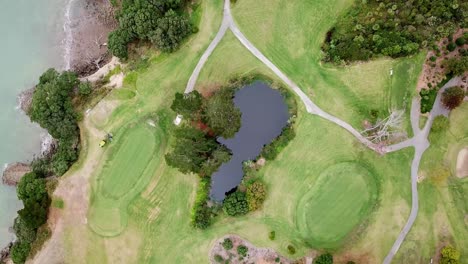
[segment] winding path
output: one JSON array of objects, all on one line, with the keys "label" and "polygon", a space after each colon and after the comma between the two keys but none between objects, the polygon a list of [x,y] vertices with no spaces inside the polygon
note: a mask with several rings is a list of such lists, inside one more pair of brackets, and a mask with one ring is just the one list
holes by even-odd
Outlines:
[{"label": "winding path", "polygon": [[241,43],[256,57],[270,69],[300,97],[308,113],[317,115],[345,129],[358,139],[362,143],[371,149],[382,154],[397,151],[409,147],[415,147],[415,155],[412,162],[411,169],[411,177],[412,205],[410,215],[406,223],[383,262],[385,264],[390,264],[410,230],[413,225],[418,213],[419,205],[418,199],[417,180],[419,165],[423,154],[429,146],[428,136],[435,117],[442,115],[447,116],[449,112],[441,105],[440,99],[441,94],[446,88],[454,85],[459,81],[459,77],[452,79],[439,91],[432,110],[426,123],[422,131],[419,127],[420,103],[418,98],[414,98],[412,102],[411,113],[411,124],[413,132],[413,137],[400,143],[388,146],[380,146],[373,143],[368,140],[349,124],[338,118],[326,112],[319,107],[291,80],[276,66],[253,45],[242,33],[233,20],[230,8],[230,0],[224,0],[224,6],[223,21],[216,36],[203,54],[196,66],[186,86],[185,93],[189,93],[194,90],[195,85],[202,68],[216,47],[224,36],[229,28]]}]

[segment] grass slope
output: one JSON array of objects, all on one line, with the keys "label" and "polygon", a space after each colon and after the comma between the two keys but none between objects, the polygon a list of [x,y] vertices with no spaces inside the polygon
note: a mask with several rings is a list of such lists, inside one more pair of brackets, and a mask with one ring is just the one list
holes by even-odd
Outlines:
[{"label": "grass slope", "polygon": [[[381,156],[365,148],[346,131],[318,117],[307,114],[301,105],[296,124],[297,136],[274,162],[270,162],[258,173],[269,189],[263,210],[238,218],[219,217],[213,227],[203,232],[189,227],[190,211],[198,180],[194,175],[184,175],[162,162],[145,170],[147,164],[137,163],[134,171],[144,171],[143,181],[121,205],[99,204],[103,183],[110,193],[114,184],[118,188],[116,193],[121,195],[126,187],[120,185],[120,177],[104,171],[96,173],[90,182],[92,188],[91,205],[88,215],[91,224],[102,220],[94,214],[105,214],[104,219],[115,214],[108,212],[108,206],[124,213],[126,224],[122,226],[121,219],[109,219],[109,230],[97,230],[65,223],[66,262],[75,263],[208,263],[208,252],[214,240],[228,233],[235,233],[262,247],[270,247],[288,256],[286,248],[290,243],[298,249],[294,259],[309,251],[313,234],[303,233],[299,219],[298,206],[303,198],[318,191],[322,193],[336,193],[335,186],[344,189],[352,174],[342,176],[342,180],[320,185],[320,178],[328,168],[341,163],[359,164],[372,174],[373,181],[356,181],[355,192],[368,189],[369,199],[359,199],[346,191],[343,196],[357,198],[353,207],[359,214],[352,210],[344,211],[342,205],[328,208],[327,217],[350,217],[351,222],[326,238],[332,245],[336,257],[356,259],[363,263],[376,263],[382,260],[406,221],[410,208],[410,164],[413,152],[409,149]],[[322,107],[358,127],[373,108],[385,113],[398,96],[393,93],[406,94],[413,90],[419,68],[420,56],[396,61],[385,59],[339,68],[320,64],[320,44],[327,29],[334,23],[334,19],[351,4],[351,0],[317,1],[239,0],[233,10],[235,18],[248,38],[311,96]],[[150,114],[157,112],[161,143],[170,140],[171,120],[176,116],[168,108],[176,91],[183,91],[191,72],[220,25],[222,14],[222,0],[202,2],[197,10],[200,14],[200,31],[175,53],[149,56],[132,74],[132,96],[110,95],[86,118],[92,126],[83,128],[84,140],[87,144],[98,144],[100,139],[89,132],[96,130],[114,132],[117,141],[126,137],[132,142],[145,142],[139,133],[124,128]],[[233,75],[260,73],[277,79],[239,44],[229,33],[207,62],[196,88],[211,89],[212,83],[222,84]],[[101,165],[108,161],[114,164],[127,163],[128,155],[117,155],[124,144],[115,142],[116,151],[102,152]],[[330,231],[336,224],[311,220],[313,224],[318,224]],[[390,82],[388,71],[391,66],[401,72]],[[314,199],[310,212],[325,207]],[[85,152],[77,166],[89,163]],[[276,231],[276,240],[269,240],[268,232]],[[315,249],[329,246],[321,242],[314,245]],[[94,226],[105,227],[104,221]],[[73,210],[65,204],[64,210]],[[325,202],[332,198],[323,196]],[[388,92],[390,85],[395,88]]]}]

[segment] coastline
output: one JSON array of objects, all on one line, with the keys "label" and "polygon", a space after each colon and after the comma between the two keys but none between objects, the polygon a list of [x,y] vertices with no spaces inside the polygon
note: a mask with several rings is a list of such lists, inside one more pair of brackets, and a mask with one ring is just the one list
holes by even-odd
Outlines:
[{"label": "coastline", "polygon": [[[86,0],[80,3],[82,1],[69,0],[65,9],[63,30],[64,28],[63,50],[58,52],[63,52],[64,66],[64,70],[71,70],[77,73],[81,77],[86,77],[98,71],[102,67],[111,61],[112,56],[107,52],[107,35],[111,31],[118,25],[114,17],[114,9],[108,0]],[[30,171],[30,166],[29,162],[16,162],[4,165],[2,169],[2,184],[10,186],[15,186],[24,174]],[[27,114],[31,103],[35,87],[23,91],[17,96],[18,104],[17,108]],[[55,147],[56,141],[47,133],[41,135],[41,139],[40,156],[48,155]],[[0,262],[8,260],[11,243],[6,247],[1,249]]]}]

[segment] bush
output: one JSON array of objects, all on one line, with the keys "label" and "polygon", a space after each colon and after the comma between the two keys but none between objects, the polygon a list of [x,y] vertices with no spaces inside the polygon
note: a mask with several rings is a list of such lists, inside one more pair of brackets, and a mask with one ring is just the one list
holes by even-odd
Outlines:
[{"label": "bush", "polygon": [[441,258],[440,263],[443,264],[457,264],[461,262],[459,262],[460,256],[460,252],[452,246],[449,245],[442,248],[441,253]]},{"label": "bush", "polygon": [[216,254],[214,257],[215,261],[219,263],[223,262],[224,260],[220,255]]},{"label": "bush", "polygon": [[229,250],[233,248],[233,243],[231,239],[227,238],[222,242],[222,245],[225,250]]},{"label": "bush", "polygon": [[459,106],[463,101],[465,96],[465,92],[464,91],[461,87],[455,86],[456,87],[451,87],[446,89],[442,94],[442,102],[445,107],[450,110],[452,110]]},{"label": "bush", "polygon": [[276,235],[275,231],[270,231],[269,235],[269,239],[271,240],[275,240]]},{"label": "bush", "polygon": [[247,190],[246,194],[250,212],[251,211],[254,211],[260,208],[261,208],[262,205],[266,197],[266,189],[265,185],[261,182],[260,181],[256,181],[251,184],[247,186]]},{"label": "bush", "polygon": [[430,57],[430,61],[435,62],[437,58],[438,57],[432,56]]},{"label": "bush", "polygon": [[269,144],[267,145],[262,149],[261,156],[268,160],[274,160],[281,151],[283,149],[288,145],[291,140],[295,138],[295,133],[294,129],[291,125],[287,125],[283,130],[280,136],[279,136],[275,139]]},{"label": "bush", "polygon": [[20,264],[25,263],[30,251],[30,244],[26,242],[18,241],[20,242],[15,242],[12,247],[10,252],[11,256],[12,259],[15,264]]},{"label": "bush", "polygon": [[211,224],[212,220],[212,216],[213,216],[211,211],[208,207],[206,203],[209,198],[209,195],[211,183],[211,178],[203,178],[200,182],[197,192],[194,205],[192,209],[192,217],[191,222],[193,226],[200,229],[204,229],[208,228]]},{"label": "bush", "polygon": [[330,253],[326,253],[319,256],[314,260],[314,264],[333,264],[333,257]]},{"label": "bush", "polygon": [[468,71],[468,56],[464,56],[460,58],[452,58],[448,60],[445,62],[445,66],[447,66],[447,71],[453,73],[453,75],[457,76],[462,75],[466,72]]},{"label": "bush", "polygon": [[230,194],[224,199],[223,204],[223,208],[226,214],[230,215],[231,216],[236,216],[248,214],[249,208],[246,196],[247,195],[243,192],[237,191],[231,194]]},{"label": "bush", "polygon": [[421,113],[425,113],[430,112],[432,108],[436,98],[437,94],[437,90],[435,89],[421,89],[420,93],[421,99]]},{"label": "bush", "polygon": [[465,38],[462,36],[463,37],[459,37],[458,40],[457,38],[455,42],[457,46],[463,46],[466,42]]},{"label": "bush", "polygon": [[296,252],[296,250],[294,246],[290,245],[288,245],[287,248],[289,254],[294,255]]},{"label": "bush", "polygon": [[237,248],[237,252],[240,256],[245,257],[247,256],[248,249],[247,247],[243,245],[239,245]]},{"label": "bush", "polygon": [[456,44],[452,42],[450,42],[447,46],[447,50],[451,52],[455,50],[456,48]]},{"label": "bush", "polygon": [[92,87],[90,83],[88,82],[82,82],[84,83],[80,83],[78,87],[78,91],[79,95],[84,96],[88,96],[92,91]]}]

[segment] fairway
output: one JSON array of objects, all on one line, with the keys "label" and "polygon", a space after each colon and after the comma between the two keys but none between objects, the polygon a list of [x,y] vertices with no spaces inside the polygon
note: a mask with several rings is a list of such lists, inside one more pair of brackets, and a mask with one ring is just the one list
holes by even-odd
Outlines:
[{"label": "fairway", "polygon": [[109,157],[96,179],[97,187],[92,197],[90,212],[90,225],[93,230],[101,235],[108,236],[114,236],[122,232],[127,223],[127,209],[129,202],[139,194],[147,184],[160,162],[163,148],[164,147],[161,143],[161,130],[157,127],[153,127],[143,122],[135,124],[132,124],[117,136],[115,140],[110,145],[105,154]]},{"label": "fairway", "polygon": [[371,173],[361,165],[354,163],[347,162],[334,165],[322,172],[314,185],[300,200],[297,206],[297,221],[300,232],[304,235],[305,240],[314,246],[327,248],[336,247],[341,240],[358,224],[369,211],[370,207],[376,198],[376,190]]}]

